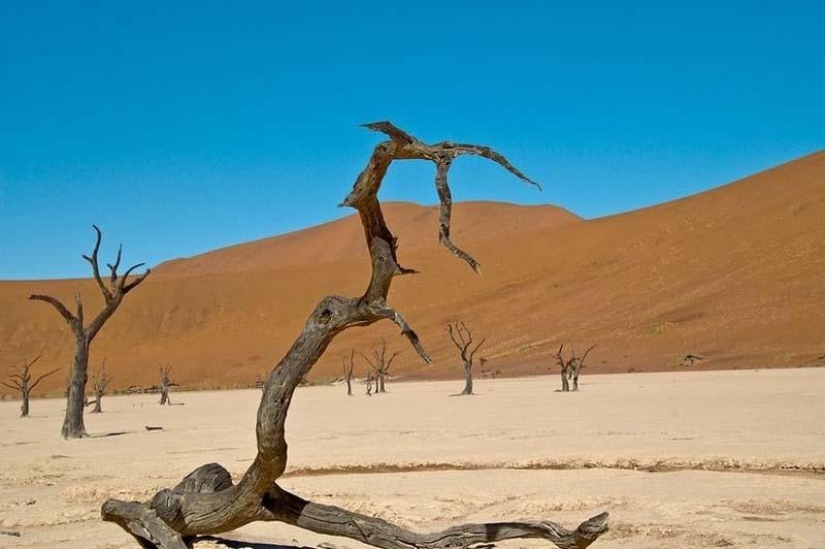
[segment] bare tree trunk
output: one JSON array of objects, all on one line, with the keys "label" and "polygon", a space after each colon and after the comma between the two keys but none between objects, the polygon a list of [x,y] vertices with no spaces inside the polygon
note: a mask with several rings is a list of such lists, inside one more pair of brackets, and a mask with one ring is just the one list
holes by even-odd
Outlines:
[{"label": "bare tree trunk", "polygon": [[569,391],[568,372],[566,367],[564,367],[561,371],[562,387],[562,391],[565,392]]},{"label": "bare tree trunk", "polygon": [[388,134],[391,139],[376,146],[367,164],[343,204],[357,209],[361,217],[372,266],[372,276],[366,292],[358,297],[327,296],[318,303],[292,347],[269,375],[258,411],[256,429],[257,455],[243,477],[234,486],[229,472],[215,463],[199,467],[174,488],[161,490],[147,503],[128,502],[110,499],[103,504],[101,511],[103,520],[115,522],[138,539],[140,546],[167,549],[184,549],[199,535],[229,531],[254,521],[280,521],[320,533],[342,536],[384,549],[457,549],[514,538],[543,538],[564,549],[585,549],[607,530],[607,514],[603,513],[581,523],[577,529],[569,530],[551,521],[507,522],[459,525],[440,532],[425,534],[410,531],[380,519],[305,500],[284,490],[276,482],[287,468],[286,420],[292,398],[300,381],[323,354],[336,335],[351,327],[365,327],[383,319],[394,320],[422,359],[432,362],[417,335],[400,313],[389,306],[386,300],[393,277],[414,272],[399,266],[396,253],[397,241],[386,225],[377,196],[383,178],[394,159],[427,159],[437,165],[436,184],[442,204],[439,232],[442,245],[477,271],[479,266],[471,256],[454,245],[449,238],[451,200],[447,183],[447,172],[453,159],[462,154],[474,154],[493,160],[523,179],[530,181],[502,156],[486,147],[449,142],[430,145],[421,142],[386,121],[366,126]]},{"label": "bare tree trunk", "polygon": [[351,380],[351,376],[347,376],[346,378],[347,390],[347,394],[348,396],[352,396],[352,389]]},{"label": "bare tree trunk", "polygon": [[465,362],[464,364],[465,382],[465,386],[461,394],[464,395],[472,395],[473,393],[472,362]]},{"label": "bare tree trunk", "polygon": [[29,404],[30,394],[28,390],[22,392],[21,417],[29,417],[30,406]]},{"label": "bare tree trunk", "polygon": [[89,340],[82,335],[76,338],[76,347],[72,370],[72,374],[67,401],[67,406],[61,433],[64,438],[80,438],[87,435],[83,415],[85,404],[85,392],[87,381],[87,377],[89,353]]}]

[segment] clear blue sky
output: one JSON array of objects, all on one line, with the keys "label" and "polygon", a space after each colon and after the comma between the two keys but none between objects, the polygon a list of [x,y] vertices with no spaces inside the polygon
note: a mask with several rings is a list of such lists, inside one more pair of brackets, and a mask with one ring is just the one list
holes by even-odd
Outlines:
[{"label": "clear blue sky", "polygon": [[[346,194],[379,136],[358,127],[359,123],[389,119],[425,141],[461,140],[494,146],[546,188],[541,194],[481,159],[461,159],[452,172],[455,200],[479,199],[558,204],[589,218],[649,205],[713,187],[825,146],[825,3],[819,1],[705,2],[652,2],[449,1],[415,2],[408,9],[403,2],[3,2],[0,6],[0,279],[89,276],[88,265],[79,257],[93,245],[92,222],[105,229],[105,258],[123,241],[126,261],[158,262],[312,225],[351,213],[334,207]],[[395,165],[381,198],[435,204],[431,165]]]}]

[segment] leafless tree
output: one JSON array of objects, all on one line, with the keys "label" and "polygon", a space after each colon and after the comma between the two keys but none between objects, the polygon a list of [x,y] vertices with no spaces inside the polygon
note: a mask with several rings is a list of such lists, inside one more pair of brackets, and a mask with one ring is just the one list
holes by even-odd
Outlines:
[{"label": "leafless tree", "polygon": [[122,253],[122,245],[118,250],[114,264],[108,264],[110,274],[107,285],[101,277],[98,260],[98,253],[102,238],[101,230],[95,224],[96,242],[91,256],[83,255],[84,259],[90,263],[95,280],[104,298],[104,307],[87,327],[85,324],[83,307],[80,294],[75,294],[76,312],[72,313],[60,300],[48,295],[31,294],[28,299],[43,301],[53,306],[71,328],[75,339],[75,351],[65,417],[61,433],[64,438],[80,438],[86,436],[86,432],[83,417],[88,370],[89,350],[93,340],[103,326],[115,312],[127,294],[144,281],[150,272],[149,268],[143,274],[128,280],[132,272],[141,267],[143,263],[136,264],[128,268],[121,276],[117,272],[120,265]]},{"label": "leafless tree", "polygon": [[704,360],[704,357],[698,355],[688,354],[682,358],[682,365],[686,367],[692,366],[696,361],[700,361]]},{"label": "leafless tree", "polygon": [[92,383],[95,401],[93,401],[94,407],[91,413],[102,413],[102,396],[106,395],[107,388],[112,379],[107,373],[105,367],[106,359],[104,358],[100,369],[96,369],[92,371]]},{"label": "leafless tree", "polygon": [[354,366],[354,360],[355,350],[352,350],[348,364],[345,357],[342,357],[342,368],[343,376],[346,382],[347,388],[347,395],[352,397],[352,387],[351,383],[353,374]]},{"label": "leafless tree", "polygon": [[562,391],[566,392],[570,390],[568,380],[572,378],[573,384],[573,391],[578,391],[578,381],[581,370],[584,366],[585,361],[588,355],[597,345],[592,345],[581,357],[577,357],[574,347],[571,350],[571,355],[570,359],[564,359],[563,352],[564,345],[561,345],[559,349],[555,355],[556,363],[560,366],[561,370],[562,386]]},{"label": "leafless tree", "polygon": [[447,325],[447,331],[453,343],[459,351],[464,366],[465,380],[465,386],[460,395],[469,395],[473,394],[473,385],[472,372],[473,358],[475,354],[485,341],[484,338],[472,348],[473,336],[470,330],[463,321],[459,321]]},{"label": "leafless tree", "polygon": [[319,359],[335,336],[352,327],[365,327],[385,318],[395,322],[423,360],[431,361],[415,332],[399,312],[389,306],[387,299],[393,277],[413,272],[400,266],[397,257],[397,242],[385,222],[377,196],[383,178],[393,160],[424,159],[436,163],[436,185],[441,202],[440,240],[450,252],[466,261],[477,271],[478,262],[451,243],[449,236],[451,199],[447,181],[448,168],[458,155],[473,154],[494,160],[521,178],[528,179],[503,157],[489,148],[449,142],[427,145],[386,121],[366,126],[391,137],[377,146],[343,204],[357,209],[361,217],[372,266],[371,280],[363,295],[351,298],[336,295],[323,298],[311,314],[302,331],[286,355],[269,375],[257,416],[257,456],[236,485],[226,469],[213,462],[196,469],[174,488],[160,491],[147,503],[108,500],[102,507],[103,520],[115,522],[137,538],[142,546],[169,549],[184,549],[200,535],[233,530],[253,521],[279,521],[327,535],[343,536],[383,549],[435,549],[460,548],[518,538],[543,538],[563,548],[584,549],[607,530],[607,514],[603,513],[570,530],[550,521],[506,522],[460,525],[435,533],[414,532],[383,520],[330,505],[312,502],[288,491],[276,483],[288,466],[285,427],[289,406],[299,381]]},{"label": "leafless tree", "polygon": [[165,366],[161,365],[160,370],[160,381],[159,390],[161,394],[161,398],[159,402],[160,405],[172,405],[169,393],[171,388],[179,385],[170,380],[170,372],[172,368],[171,364]]},{"label": "leafless tree", "polygon": [[399,355],[401,351],[395,351],[387,360],[387,346],[386,342],[382,337],[380,349],[372,349],[371,352],[373,356],[372,359],[362,354],[361,355],[375,373],[375,393],[385,393],[385,379],[389,372],[393,360]]},{"label": "leafless tree", "polygon": [[30,408],[30,397],[31,393],[43,379],[57,372],[59,368],[47,372],[32,380],[31,367],[41,358],[42,353],[30,361],[24,360],[22,364],[15,373],[9,375],[8,382],[0,382],[6,387],[20,392],[22,398],[21,413],[21,417],[28,417]]}]

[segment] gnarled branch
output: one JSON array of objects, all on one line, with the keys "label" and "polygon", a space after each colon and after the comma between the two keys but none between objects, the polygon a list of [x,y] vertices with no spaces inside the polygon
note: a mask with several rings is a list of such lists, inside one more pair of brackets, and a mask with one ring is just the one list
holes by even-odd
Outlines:
[{"label": "gnarled branch", "polygon": [[[238,483],[222,482],[219,487],[208,483],[195,483],[195,489],[162,490],[148,503],[138,504],[108,500],[103,507],[103,519],[118,523],[134,535],[161,547],[180,547],[181,541],[190,537],[227,531],[258,520],[280,520],[319,532],[346,536],[379,547],[394,549],[464,547],[481,542],[519,537],[542,537],[564,548],[585,548],[607,529],[605,514],[594,517],[571,532],[551,522],[517,522],[458,526],[436,534],[415,534],[381,520],[306,501],[281,489],[274,482],[285,472],[287,461],[285,424],[292,397],[301,380],[322,355],[335,336],[348,328],[366,326],[383,319],[393,319],[424,361],[430,360],[418,337],[403,317],[386,303],[393,277],[413,272],[401,267],[397,259],[397,240],[386,225],[377,195],[390,164],[396,160],[417,159],[433,161],[438,168],[436,187],[447,191],[444,196],[449,197],[446,175],[451,160],[462,154],[478,155],[495,161],[520,178],[532,183],[502,156],[489,148],[448,142],[431,145],[425,144],[388,122],[367,124],[368,129],[385,133],[391,139],[377,145],[343,204],[358,209],[371,259],[372,273],[368,287],[361,297],[327,296],[318,303],[292,347],[267,378],[257,416],[257,457]],[[439,231],[449,236],[449,214],[440,221]],[[213,475],[225,479],[229,478],[210,466]],[[202,468],[192,473],[195,477],[206,474]],[[478,265],[459,255],[476,270]],[[211,490],[196,488],[201,485],[212,486]]]}]

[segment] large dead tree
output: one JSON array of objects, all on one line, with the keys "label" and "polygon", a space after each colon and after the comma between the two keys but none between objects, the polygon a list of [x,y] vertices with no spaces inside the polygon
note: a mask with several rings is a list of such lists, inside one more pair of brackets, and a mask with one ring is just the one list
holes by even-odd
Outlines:
[{"label": "large dead tree", "polygon": [[92,385],[94,397],[94,407],[91,413],[102,413],[102,398],[106,393],[108,386],[112,379],[107,373],[105,367],[106,360],[104,358],[100,369],[94,369],[92,372]]},{"label": "large dead tree", "polygon": [[463,362],[465,377],[465,386],[460,395],[469,395],[473,394],[473,389],[472,368],[474,355],[486,340],[484,338],[473,347],[473,336],[470,330],[463,321],[458,321],[447,325],[447,331],[453,343],[460,352],[460,356]]},{"label": "large dead tree", "polygon": [[354,368],[354,360],[355,350],[352,350],[348,364],[345,357],[342,357],[342,368],[343,376],[346,382],[347,388],[347,395],[352,397],[352,380]]},{"label": "large dead tree", "polygon": [[370,129],[388,134],[391,139],[376,146],[367,164],[343,204],[357,209],[361,218],[372,266],[371,280],[363,295],[351,298],[336,295],[323,298],[309,317],[303,330],[285,356],[269,375],[257,414],[257,457],[236,485],[226,469],[215,463],[200,466],[173,488],[160,491],[147,503],[108,500],[102,507],[103,520],[115,522],[135,536],[143,547],[183,549],[197,536],[229,531],[254,521],[280,521],[319,533],[346,537],[383,549],[423,549],[458,548],[516,538],[543,538],[563,548],[586,548],[607,529],[607,514],[603,513],[570,530],[550,521],[509,522],[459,525],[434,534],[414,532],[380,519],[328,505],[311,502],[287,491],[277,484],[287,465],[287,444],[285,438],[285,424],[292,397],[300,380],[322,355],[335,336],[352,327],[365,327],[385,318],[395,322],[423,360],[429,363],[430,358],[415,332],[401,314],[386,303],[393,277],[414,272],[399,265],[397,258],[397,242],[385,222],[377,196],[383,178],[393,160],[420,159],[434,162],[437,170],[436,184],[441,202],[439,237],[450,252],[466,261],[477,271],[479,265],[472,257],[452,244],[449,237],[451,200],[446,176],[453,159],[464,154],[479,155],[497,162],[522,179],[530,181],[503,157],[489,148],[448,142],[425,144],[387,122],[366,125]]},{"label": "large dead tree", "polygon": [[169,393],[171,388],[179,385],[171,381],[170,374],[172,368],[171,364],[164,366],[160,366],[160,384],[158,389],[161,395],[159,403],[161,405],[172,405]]},{"label": "large dead tree", "polygon": [[72,313],[60,300],[48,295],[31,294],[28,299],[43,301],[53,306],[71,328],[75,339],[75,353],[71,373],[71,383],[69,388],[65,418],[61,431],[64,438],[79,438],[87,436],[83,417],[88,370],[89,351],[92,342],[103,326],[115,312],[127,294],[143,282],[150,273],[149,268],[143,274],[128,280],[133,271],[145,265],[141,262],[130,267],[120,276],[117,271],[120,265],[122,254],[122,246],[119,247],[114,264],[107,264],[110,270],[107,285],[101,276],[98,259],[98,253],[102,239],[102,233],[95,224],[96,242],[91,256],[83,255],[84,259],[90,263],[96,283],[104,298],[104,307],[87,326],[85,323],[84,312],[80,294],[75,294],[76,312]]},{"label": "large dead tree", "polygon": [[561,370],[562,388],[562,392],[566,392],[570,390],[568,379],[573,381],[573,391],[578,391],[578,381],[581,370],[584,366],[585,361],[588,355],[597,345],[594,345],[587,349],[581,357],[577,356],[574,348],[571,348],[571,355],[570,359],[565,359],[563,353],[564,344],[562,344],[557,352],[554,356]]},{"label": "large dead tree", "polygon": [[395,351],[387,360],[387,346],[386,342],[382,337],[380,349],[371,349],[372,359],[365,355],[361,354],[362,358],[367,362],[375,374],[375,381],[376,393],[385,393],[385,380],[389,373],[391,365],[395,358],[399,355],[401,351]]},{"label": "large dead tree", "polygon": [[32,392],[43,379],[57,372],[59,368],[47,372],[32,380],[31,367],[41,358],[40,354],[31,361],[24,360],[18,371],[10,375],[8,382],[0,382],[3,385],[9,388],[20,392],[22,400],[21,409],[21,417],[28,417],[30,408],[30,396]]}]

